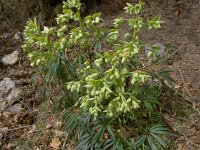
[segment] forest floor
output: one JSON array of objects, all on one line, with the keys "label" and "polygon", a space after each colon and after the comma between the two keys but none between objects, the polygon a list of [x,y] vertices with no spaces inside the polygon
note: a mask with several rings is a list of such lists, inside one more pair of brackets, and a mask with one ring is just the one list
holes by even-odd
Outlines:
[{"label": "forest floor", "polygon": [[[166,49],[171,52],[171,57],[172,63],[167,65],[165,64],[162,66],[174,72],[172,74],[177,83],[175,87],[177,91],[183,95],[183,98],[167,100],[170,101],[170,105],[166,106],[166,110],[163,114],[166,123],[172,131],[171,138],[171,150],[200,150],[200,62],[200,6],[199,2],[183,0],[182,3],[175,0],[171,0],[165,1],[157,0],[155,1],[147,1],[142,14],[143,17],[149,17],[157,15],[161,15],[161,20],[163,21],[161,29],[154,31],[144,31],[141,35],[141,40],[145,43],[153,44],[158,42],[166,46]],[[42,83],[39,82],[35,85],[31,84],[31,80],[35,72],[34,68],[30,67],[29,62],[25,54],[21,49],[23,42],[21,39],[15,39],[14,36],[17,31],[23,32],[25,23],[30,16],[35,15],[31,12],[29,13],[24,13],[36,5],[32,3],[29,8],[23,9],[27,6],[24,4],[20,5],[18,11],[10,11],[14,9],[14,7],[5,6],[4,11],[0,17],[0,60],[4,56],[16,50],[20,50],[20,56],[18,62],[13,66],[6,66],[0,62],[0,81],[7,77],[11,78],[12,80],[16,81],[16,85],[21,91],[19,100],[22,104],[22,108],[18,113],[0,112],[0,149],[18,149],[22,150],[31,149],[39,150],[55,148],[57,145],[62,147],[65,140],[66,135],[61,129],[62,124],[59,119],[59,113],[55,113],[51,102],[43,99],[42,92],[44,91]],[[90,11],[101,11],[104,21],[103,26],[112,27],[112,20],[117,17],[126,17],[120,3],[109,2],[111,3],[103,3],[95,7]],[[67,144],[66,144],[67,150],[74,149]],[[124,27],[124,32],[126,32],[126,27]],[[73,145],[73,142],[68,142],[72,145]],[[3,36],[7,33],[7,37]]]}]

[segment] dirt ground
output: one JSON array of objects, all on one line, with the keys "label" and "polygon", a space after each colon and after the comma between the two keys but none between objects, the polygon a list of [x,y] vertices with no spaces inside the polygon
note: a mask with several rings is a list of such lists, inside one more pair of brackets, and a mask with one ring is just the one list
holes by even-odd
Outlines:
[{"label": "dirt ground", "polygon": [[[169,106],[165,106],[170,110],[163,113],[163,115],[169,128],[173,131],[171,135],[171,150],[200,150],[200,76],[200,2],[197,0],[173,0],[161,1],[163,0],[149,1],[146,0],[146,4],[141,15],[144,17],[149,17],[157,15],[161,15],[162,27],[160,30],[152,31],[145,31],[145,33],[141,33],[141,38],[144,43],[154,44],[154,43],[159,42],[166,46],[167,50],[171,52],[171,57],[173,62],[169,65],[162,65],[173,72],[173,76],[177,83],[175,89],[184,96],[176,100],[172,99]],[[30,81],[35,70],[29,66],[29,63],[23,51],[21,50],[22,40],[18,40],[14,39],[14,34],[18,31],[22,32],[26,21],[30,17],[34,15],[34,12],[30,12],[28,8],[26,8],[27,13],[23,13],[26,11],[17,11],[16,17],[17,19],[13,21],[13,13],[9,11],[15,8],[10,6],[5,8],[5,12],[0,15],[0,60],[5,55],[10,53],[15,50],[20,50],[20,57],[18,62],[13,66],[5,66],[0,61],[0,80],[6,77],[9,77],[17,82],[17,86],[21,89],[22,93],[20,99],[24,104],[25,102],[24,109],[19,113],[14,115],[12,114],[0,114],[0,129],[6,128],[9,129],[2,139],[0,149],[37,149],[39,144],[42,145],[48,145],[40,149],[50,149],[48,146],[50,139],[45,136],[50,134],[51,138],[54,132],[48,132],[39,138],[40,144],[36,142],[29,147],[20,148],[20,144],[19,141],[23,143],[24,137],[29,137],[24,134],[36,127],[36,115],[41,112],[38,110],[41,105],[42,98]],[[117,17],[121,16],[126,17],[122,8],[124,1],[116,2],[113,0],[110,2],[104,2],[91,9],[92,12],[97,11],[102,11],[105,26],[112,26],[112,20]],[[48,129],[47,125],[51,122],[56,129],[56,132],[59,128],[55,125],[60,121],[52,117],[48,117],[50,112],[46,112],[44,119],[47,119],[44,126]],[[29,8],[35,8],[35,3],[29,4]],[[9,36],[6,38],[2,37],[6,32]],[[25,8],[25,4],[20,5],[20,9]],[[14,129],[22,126],[26,127],[24,128],[15,130]],[[126,31],[126,27],[124,27],[124,31]]]}]

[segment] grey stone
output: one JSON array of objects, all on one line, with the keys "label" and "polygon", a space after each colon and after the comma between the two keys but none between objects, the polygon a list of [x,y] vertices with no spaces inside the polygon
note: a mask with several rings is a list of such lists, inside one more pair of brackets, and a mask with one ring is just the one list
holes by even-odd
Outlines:
[{"label": "grey stone", "polygon": [[14,38],[14,39],[19,40],[20,39],[20,35],[21,33],[19,31],[15,33]]},{"label": "grey stone", "polygon": [[9,35],[9,33],[3,33],[3,38],[7,38]]},{"label": "grey stone", "polygon": [[16,100],[19,96],[21,91],[20,90],[19,88],[15,87],[14,87],[11,92],[5,99],[6,100],[9,102]]},{"label": "grey stone", "polygon": [[6,77],[6,78],[3,79],[0,83],[0,99],[2,99],[8,102],[9,103],[12,101],[16,100],[19,96],[20,94],[20,88],[19,90],[16,86],[15,88],[15,82],[11,80],[12,79]]},{"label": "grey stone", "polygon": [[7,77],[3,79],[0,83],[0,98],[6,97],[4,96],[9,93],[9,91],[13,89],[15,86],[15,82],[14,82],[9,78]]},{"label": "grey stone", "polygon": [[14,114],[20,112],[22,108],[22,104],[18,103],[8,108],[7,111]]},{"label": "grey stone", "polygon": [[11,53],[7,55],[2,58],[2,63],[5,65],[13,65],[17,62],[19,55],[19,51],[15,50],[17,51],[14,51]]},{"label": "grey stone", "polygon": [[145,56],[148,56],[148,53],[153,50],[153,47],[158,47],[159,48],[158,52],[156,56],[157,57],[153,59],[156,59],[164,57],[166,47],[160,43],[156,43],[154,44],[150,47],[145,47]]}]

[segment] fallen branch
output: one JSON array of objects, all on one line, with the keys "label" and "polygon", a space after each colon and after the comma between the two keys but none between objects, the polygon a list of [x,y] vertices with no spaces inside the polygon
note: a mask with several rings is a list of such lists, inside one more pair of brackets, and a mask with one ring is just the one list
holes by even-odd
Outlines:
[{"label": "fallen branch", "polygon": [[62,150],[65,150],[65,146],[68,138],[68,134],[67,134],[64,141],[62,148]]},{"label": "fallen branch", "polygon": [[187,119],[179,117],[176,117],[179,119],[183,121],[184,121],[188,122],[197,127],[200,127],[200,125],[193,122]]},{"label": "fallen branch", "polygon": [[23,126],[11,128],[3,127],[5,128],[0,128],[0,133],[3,132],[7,132],[14,131],[26,128],[29,128],[33,125],[26,125],[28,126]]}]

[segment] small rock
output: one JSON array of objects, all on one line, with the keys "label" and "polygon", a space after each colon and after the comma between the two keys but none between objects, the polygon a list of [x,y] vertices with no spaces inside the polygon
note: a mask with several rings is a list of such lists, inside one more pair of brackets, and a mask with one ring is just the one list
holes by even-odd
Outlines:
[{"label": "small rock", "polygon": [[20,36],[20,32],[19,31],[15,33],[14,38],[14,39],[19,40],[20,38],[19,34]]},{"label": "small rock", "polygon": [[10,102],[10,101],[14,101],[15,100],[19,97],[20,93],[20,89],[16,87],[14,87],[9,95],[6,97],[4,99]]},{"label": "small rock", "polygon": [[18,40],[21,39],[22,41],[23,37],[23,34],[22,33],[18,31],[18,32],[15,33],[14,38],[14,39]]},{"label": "small rock", "polygon": [[160,49],[158,53],[158,54],[160,57],[164,57],[165,48],[167,48],[165,46],[160,43],[156,43],[152,46],[155,47],[159,47]]},{"label": "small rock", "polygon": [[4,99],[3,100],[8,102],[9,104],[12,100],[13,101],[18,98],[20,94],[20,90],[16,87],[15,86],[15,82],[13,81],[9,78],[4,78],[0,83],[0,99]]},{"label": "small rock", "polygon": [[165,57],[164,56],[165,49],[166,47],[160,43],[156,43],[154,44],[150,47],[145,47],[145,55],[148,56],[149,51],[152,51],[153,49],[153,47],[158,47],[159,49],[156,57],[159,58]]},{"label": "small rock", "polygon": [[14,114],[20,112],[22,108],[22,105],[19,103],[16,104],[8,108],[7,111]]},{"label": "small rock", "polygon": [[3,38],[7,38],[9,35],[9,33],[3,33]]},{"label": "small rock", "polygon": [[13,65],[17,62],[19,55],[19,50],[18,52],[17,50],[3,57],[2,62],[4,65]]},{"label": "small rock", "polygon": [[3,98],[7,93],[8,95],[9,91],[15,87],[15,82],[14,82],[9,78],[7,77],[3,79],[0,83],[0,98]]}]

